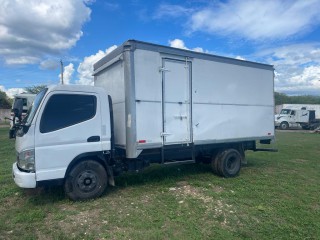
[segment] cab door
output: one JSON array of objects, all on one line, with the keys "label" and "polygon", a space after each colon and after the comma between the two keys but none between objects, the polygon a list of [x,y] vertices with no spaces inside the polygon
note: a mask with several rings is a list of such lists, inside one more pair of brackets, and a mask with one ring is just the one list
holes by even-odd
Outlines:
[{"label": "cab door", "polygon": [[47,95],[42,105],[36,121],[35,134],[35,147],[36,175],[37,181],[64,178],[66,170],[69,164],[73,159],[81,154],[89,152],[96,152],[102,150],[101,141],[101,119],[99,111],[100,107],[100,102],[99,95],[92,93],[70,92],[55,91]]}]

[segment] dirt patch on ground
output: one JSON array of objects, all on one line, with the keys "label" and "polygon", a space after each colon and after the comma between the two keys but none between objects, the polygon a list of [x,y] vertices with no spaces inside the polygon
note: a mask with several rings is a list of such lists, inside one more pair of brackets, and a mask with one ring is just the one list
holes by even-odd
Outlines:
[{"label": "dirt patch on ground", "polygon": [[214,185],[213,187],[212,185],[212,190],[216,193],[222,193],[224,190],[222,187]]},{"label": "dirt patch on ground", "polygon": [[176,187],[173,187],[169,188],[169,191],[173,193],[176,197],[179,203],[183,203],[184,201],[187,197],[191,197],[195,199],[201,200],[205,203],[208,203],[213,201],[212,197],[207,196],[203,193],[203,189],[201,189],[194,187],[190,185],[186,182],[178,182]]},{"label": "dirt patch on ground", "polygon": [[[177,186],[169,188],[169,192],[173,193],[176,197],[179,204],[183,204],[187,198],[191,198],[199,200],[203,202],[203,205],[206,209],[205,213],[208,217],[212,219],[212,217],[218,221],[223,227],[229,227],[230,223],[236,221],[238,222],[235,210],[233,206],[226,203],[221,199],[216,199],[206,194],[206,189],[194,187],[183,181],[184,182],[177,182]],[[224,191],[223,187],[216,186],[212,186],[213,191],[216,193],[220,193]]]}]

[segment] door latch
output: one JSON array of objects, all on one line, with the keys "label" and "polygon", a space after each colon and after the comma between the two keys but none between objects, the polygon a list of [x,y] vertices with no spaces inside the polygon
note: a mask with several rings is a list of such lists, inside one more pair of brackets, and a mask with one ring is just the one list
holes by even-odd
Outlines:
[{"label": "door latch", "polygon": [[173,135],[170,133],[162,132],[160,135],[161,137],[166,136]]}]

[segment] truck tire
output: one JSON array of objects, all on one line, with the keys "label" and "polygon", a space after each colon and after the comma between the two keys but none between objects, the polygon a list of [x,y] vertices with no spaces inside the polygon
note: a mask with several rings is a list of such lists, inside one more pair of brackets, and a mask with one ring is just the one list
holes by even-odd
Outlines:
[{"label": "truck tire", "polygon": [[217,153],[212,154],[211,163],[211,167],[214,174],[220,175],[220,173],[218,171],[218,166],[219,160],[224,151],[222,151],[224,150],[220,151]]},{"label": "truck tire", "polygon": [[226,150],[222,152],[218,155],[216,160],[217,172],[220,176],[227,178],[234,177],[238,175],[240,171],[242,157],[238,150],[232,148]]},{"label": "truck tire", "polygon": [[64,188],[65,192],[70,199],[75,201],[78,200],[84,200],[89,199],[96,198],[102,195],[105,190],[107,186],[107,174],[105,169],[99,162],[92,160],[86,160],[79,163],[73,167],[67,176],[65,181]]},{"label": "truck tire", "polygon": [[283,130],[287,130],[289,128],[289,124],[286,122],[281,122],[280,125],[280,129]]}]

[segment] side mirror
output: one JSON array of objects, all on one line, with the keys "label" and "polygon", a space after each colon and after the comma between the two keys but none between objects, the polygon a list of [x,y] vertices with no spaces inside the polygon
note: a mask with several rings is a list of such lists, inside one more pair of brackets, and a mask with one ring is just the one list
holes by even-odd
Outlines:
[{"label": "side mirror", "polygon": [[20,121],[21,119],[23,108],[23,100],[21,98],[17,98],[14,103],[13,110],[15,117],[17,117]]}]

